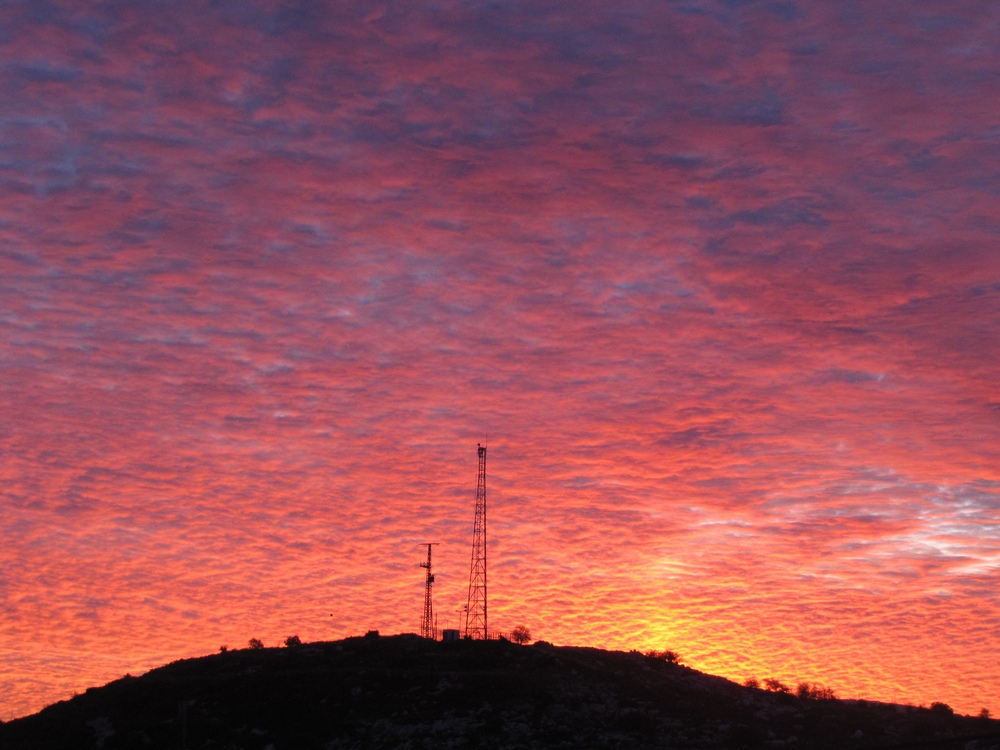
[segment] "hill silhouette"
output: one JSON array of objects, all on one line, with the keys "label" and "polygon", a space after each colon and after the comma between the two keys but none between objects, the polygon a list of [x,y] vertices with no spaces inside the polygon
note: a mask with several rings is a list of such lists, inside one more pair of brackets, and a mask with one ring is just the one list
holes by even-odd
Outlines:
[{"label": "hill silhouette", "polygon": [[943,704],[930,709],[857,701],[805,698],[750,688],[654,657],[588,648],[473,641],[444,643],[403,636],[354,638],[282,648],[239,650],[175,662],[138,677],[128,676],[51,706],[34,715],[0,725],[0,749],[9,750],[156,748],[243,748],[247,750],[341,750],[389,748],[871,748],[1000,748],[1000,721],[954,715]]}]

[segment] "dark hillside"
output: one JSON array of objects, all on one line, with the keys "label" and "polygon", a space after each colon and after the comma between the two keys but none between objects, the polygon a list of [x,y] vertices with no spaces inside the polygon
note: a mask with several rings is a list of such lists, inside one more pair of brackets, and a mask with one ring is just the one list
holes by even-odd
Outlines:
[{"label": "dark hillside", "polygon": [[546,645],[518,646],[505,642],[437,643],[409,635],[310,644],[292,648],[235,651],[172,663],[138,678],[127,677],[0,727],[0,749],[5,750],[63,748],[243,748],[247,750],[323,750],[390,748],[863,748],[896,746],[982,750],[1000,747],[1000,722],[952,715],[949,711],[832,700],[812,700],[747,688],[687,668],[637,654]]}]

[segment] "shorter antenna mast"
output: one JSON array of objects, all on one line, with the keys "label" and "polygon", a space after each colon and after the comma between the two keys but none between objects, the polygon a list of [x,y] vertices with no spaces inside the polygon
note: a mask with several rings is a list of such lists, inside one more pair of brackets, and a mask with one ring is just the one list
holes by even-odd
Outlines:
[{"label": "shorter antenna mast", "polygon": [[429,639],[436,640],[436,622],[433,614],[432,599],[432,586],[434,582],[434,576],[432,572],[432,547],[437,545],[437,543],[423,543],[419,546],[427,546],[427,557],[426,561],[419,566],[426,569],[425,590],[425,594],[423,615],[420,632],[420,636]]}]

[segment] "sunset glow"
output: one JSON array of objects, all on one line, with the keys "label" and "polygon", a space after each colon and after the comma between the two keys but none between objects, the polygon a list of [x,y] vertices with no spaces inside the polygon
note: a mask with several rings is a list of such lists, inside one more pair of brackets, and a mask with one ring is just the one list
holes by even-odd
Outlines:
[{"label": "sunset glow", "polygon": [[0,719],[8,720],[121,676],[259,638],[269,647],[296,633],[304,641],[419,630],[423,601],[422,542],[433,542],[438,627],[456,627],[468,588],[478,443],[488,443],[490,626],[561,644],[677,651],[688,666],[727,677],[820,682],[844,696],[1000,712],[1000,130],[1000,6],[990,1],[886,3],[746,0],[526,3],[24,2],[0,6]]}]

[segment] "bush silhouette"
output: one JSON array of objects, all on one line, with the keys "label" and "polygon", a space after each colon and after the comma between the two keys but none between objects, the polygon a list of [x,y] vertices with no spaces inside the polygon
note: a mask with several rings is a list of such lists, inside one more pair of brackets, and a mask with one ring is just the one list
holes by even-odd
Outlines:
[{"label": "bush silhouette", "polygon": [[679,664],[682,658],[675,652],[669,649],[662,651],[650,650],[645,652],[644,656],[649,659],[657,661],[661,661],[670,664]]},{"label": "bush silhouette", "polygon": [[510,640],[519,645],[523,645],[527,643],[531,640],[531,635],[529,629],[523,625],[517,625],[510,634]]},{"label": "bush silhouette", "polygon": [[791,693],[791,689],[776,678],[767,678],[763,681],[767,690],[774,692],[777,692],[789,694]]},{"label": "bush silhouette", "polygon": [[260,650],[264,648],[264,645],[262,641],[256,638],[251,638],[248,643],[248,648],[252,650]]},{"label": "bush silhouette", "polygon": [[797,687],[796,693],[799,698],[809,700],[831,700],[836,698],[835,692],[830,688],[816,683],[800,682]]},{"label": "bush silhouette", "polygon": [[286,638],[284,642],[286,647],[290,648],[297,647],[303,645],[298,635],[291,635]]}]

